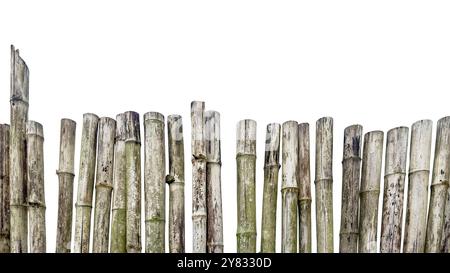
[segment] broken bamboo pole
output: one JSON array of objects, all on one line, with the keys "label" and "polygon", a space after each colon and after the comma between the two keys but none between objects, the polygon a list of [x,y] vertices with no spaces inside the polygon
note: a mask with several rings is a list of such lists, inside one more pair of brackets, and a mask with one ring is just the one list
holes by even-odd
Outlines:
[{"label": "broken bamboo pole", "polygon": [[312,201],[311,194],[311,186],[310,163],[310,140],[309,123],[300,123],[298,127],[299,131],[299,193],[298,200],[299,222],[299,253],[311,253],[312,249],[311,210],[311,205]]},{"label": "broken bamboo pole", "polygon": [[9,125],[5,124],[0,124],[0,253],[10,253],[10,192],[9,159],[9,150],[10,144],[9,140],[10,136],[10,129]]}]

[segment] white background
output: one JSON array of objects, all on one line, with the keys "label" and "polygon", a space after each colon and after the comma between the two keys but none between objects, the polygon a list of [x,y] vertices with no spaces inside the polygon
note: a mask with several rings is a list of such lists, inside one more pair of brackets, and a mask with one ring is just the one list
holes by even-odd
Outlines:
[{"label": "white background", "polygon": [[[15,44],[30,68],[30,103],[29,118],[43,123],[45,136],[45,183],[47,210],[47,249],[51,252],[55,251],[58,183],[57,176],[60,118],[71,118],[77,122],[76,170],[79,160],[82,114],[88,112],[111,117],[128,109],[143,113],[156,110],[167,116],[174,113],[181,114],[184,120],[186,183],[186,251],[192,251],[190,135],[190,101],[205,100],[207,109],[219,110],[221,116],[223,173],[222,178],[225,252],[236,251],[236,204],[235,127],[239,119],[252,118],[258,122],[257,198],[258,252],[259,248],[263,178],[263,158],[266,123],[292,120],[311,123],[311,171],[314,179],[314,149],[315,121],[322,116],[332,116],[334,120],[334,218],[335,252],[338,248],[341,189],[341,169],[343,128],[354,123],[362,124],[365,132],[377,129],[385,131],[399,125],[410,126],[414,121],[425,118],[433,119],[435,125],[438,118],[450,114],[448,93],[450,89],[450,1],[261,1],[110,1],[0,1],[0,122],[9,123],[10,44]],[[280,206],[278,210],[277,250],[280,250]],[[313,251],[315,251],[315,221],[313,216]],[[76,171],[75,195],[78,176]]]}]

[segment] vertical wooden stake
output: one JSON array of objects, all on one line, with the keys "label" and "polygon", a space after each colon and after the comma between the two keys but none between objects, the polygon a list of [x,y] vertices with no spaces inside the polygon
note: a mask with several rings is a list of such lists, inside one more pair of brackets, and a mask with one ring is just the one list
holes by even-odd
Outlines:
[{"label": "vertical wooden stake", "polygon": [[0,124],[0,253],[10,253],[10,194],[9,159],[9,147],[10,129],[9,125],[5,124]]},{"label": "vertical wooden stake", "polygon": [[311,212],[311,202],[312,204],[311,192],[310,159],[310,140],[309,123],[300,123],[298,127],[299,131],[299,194],[298,199],[299,221],[299,253],[310,253],[312,249]]}]

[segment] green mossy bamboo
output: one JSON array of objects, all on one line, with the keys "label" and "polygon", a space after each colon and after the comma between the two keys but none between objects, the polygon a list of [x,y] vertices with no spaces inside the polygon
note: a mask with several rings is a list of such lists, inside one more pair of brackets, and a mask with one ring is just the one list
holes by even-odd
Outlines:
[{"label": "green mossy bamboo", "polygon": [[311,186],[310,163],[310,140],[309,123],[300,123],[298,127],[299,131],[299,193],[298,200],[299,222],[299,253],[311,253],[312,249],[311,206],[312,201],[311,194]]}]

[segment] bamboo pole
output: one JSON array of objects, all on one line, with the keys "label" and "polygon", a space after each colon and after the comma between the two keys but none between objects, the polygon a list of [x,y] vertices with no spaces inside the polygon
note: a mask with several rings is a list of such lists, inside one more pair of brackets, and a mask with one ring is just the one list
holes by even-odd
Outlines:
[{"label": "bamboo pole", "polygon": [[164,253],[165,251],[165,164],[165,144],[164,129],[165,131],[164,116],[156,112],[149,112],[144,115],[144,155],[145,159],[144,170],[145,213],[145,237],[146,245],[145,249],[147,253]]},{"label": "bamboo pole", "polygon": [[205,111],[204,124],[206,151],[206,157],[207,161],[206,166],[207,204],[207,253],[223,253],[223,225],[222,206],[221,183],[221,157],[220,122],[220,114],[215,111]]},{"label": "bamboo pole", "polygon": [[98,136],[97,167],[96,172],[95,195],[94,223],[93,242],[93,246],[92,251],[95,253],[107,253],[109,245],[109,234],[111,207],[111,196],[113,188],[112,182],[113,178],[114,154],[114,148],[116,128],[116,122],[113,118],[103,117],[99,119],[98,128]]},{"label": "bamboo pole", "polygon": [[169,251],[172,253],[185,253],[185,217],[184,190],[185,186],[184,163],[184,145],[183,136],[182,117],[178,115],[170,115],[167,120],[168,134],[169,174],[166,178],[166,181],[169,185]]},{"label": "bamboo pole", "polygon": [[11,214],[10,223],[10,244],[11,252],[16,253],[28,252],[28,231],[27,208],[27,192],[26,169],[26,123],[28,119],[29,87],[29,71],[26,64],[19,54],[19,50],[15,50],[14,46],[11,46],[11,75],[10,120],[10,153],[9,157],[10,165],[10,210]]},{"label": "bamboo pole", "polygon": [[266,133],[264,169],[264,185],[262,209],[261,240],[261,252],[266,253],[276,253],[276,215],[277,205],[278,183],[279,170],[280,166],[279,160],[280,146],[280,124],[275,123],[267,124]]},{"label": "bamboo pole", "polygon": [[0,124],[0,253],[10,253],[10,192],[9,159],[9,149],[10,145],[9,141],[10,135],[10,129],[9,125],[5,124]]},{"label": "bamboo pole", "polygon": [[192,162],[192,204],[193,234],[193,253],[206,253],[207,225],[207,213],[206,190],[206,153],[204,137],[204,102],[196,101],[191,102],[191,133],[192,141],[191,139]]},{"label": "bamboo pole", "polygon": [[28,192],[28,212],[30,236],[30,253],[46,253],[46,238],[45,215],[44,173],[44,160],[43,145],[44,139],[43,128],[41,124],[34,121],[28,121],[27,124],[26,138],[27,146],[27,170]]},{"label": "bamboo pole", "polygon": [[360,210],[359,229],[358,252],[361,253],[376,253],[377,249],[377,234],[378,212],[378,208],[380,189],[381,172],[383,149],[384,132],[380,131],[373,131],[365,134],[364,139],[360,194]]},{"label": "bamboo pole", "polygon": [[256,121],[247,119],[239,121],[237,125],[237,141],[236,150],[237,172],[237,253],[252,253],[256,252],[256,172]]},{"label": "bamboo pole", "polygon": [[411,128],[410,156],[408,185],[407,208],[406,212],[405,231],[403,247],[403,252],[412,253],[423,253],[425,249],[425,240],[427,219],[427,206],[430,165],[432,134],[432,120],[421,120],[413,124]]},{"label": "bamboo pole", "polygon": [[81,143],[80,158],[78,184],[76,208],[76,210],[74,244],[74,253],[88,253],[89,251],[90,233],[92,201],[94,186],[95,165],[96,159],[97,132],[98,122],[98,118],[95,114],[87,113],[83,115],[83,125]]},{"label": "bamboo pole", "polygon": [[344,133],[343,159],[342,164],[342,193],[341,216],[340,237],[339,252],[344,253],[357,253],[358,231],[359,191],[360,183],[362,135],[363,127],[360,125],[353,125],[345,128]]},{"label": "bamboo pole", "polygon": [[299,131],[299,194],[298,199],[299,221],[299,253],[311,253],[312,238],[311,223],[311,202],[312,204],[311,192],[310,159],[310,140],[309,123],[300,123],[298,127]]},{"label": "bamboo pole", "polygon": [[450,158],[450,117],[444,117],[439,120],[437,124],[437,128],[435,150],[433,168],[431,187],[430,186],[431,191],[429,207],[427,227],[425,251],[426,253],[435,252],[441,252],[441,240],[444,224],[444,212],[447,194],[449,176]]},{"label": "bamboo pole", "polygon": [[409,129],[406,127],[398,127],[388,131],[387,135],[385,161],[384,192],[382,217],[380,247],[380,253],[399,253],[401,246],[402,225],[404,190],[404,183],[405,179]]},{"label": "bamboo pole", "polygon": [[316,213],[317,253],[333,253],[333,213],[332,190],[333,175],[332,170],[333,146],[333,119],[329,117],[325,117],[318,120],[316,124],[316,153],[315,176],[316,198]]}]

